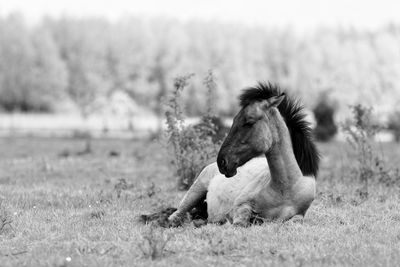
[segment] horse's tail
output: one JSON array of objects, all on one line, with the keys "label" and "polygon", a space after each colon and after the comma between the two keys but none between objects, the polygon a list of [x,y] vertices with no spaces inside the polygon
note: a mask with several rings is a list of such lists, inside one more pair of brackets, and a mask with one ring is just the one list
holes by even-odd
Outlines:
[{"label": "horse's tail", "polygon": [[[163,209],[159,211],[148,215],[144,214],[139,216],[139,222],[145,224],[149,224],[153,223],[159,226],[166,228],[180,226],[175,223],[171,222],[168,218],[178,209],[173,207],[169,207]],[[183,223],[185,221],[192,221],[196,227],[206,224],[208,215],[207,212],[207,204],[204,198],[201,202],[188,212],[187,211],[185,218],[179,223]]]},{"label": "horse's tail", "polygon": [[169,207],[156,212],[151,214],[145,215],[140,215],[139,218],[139,222],[146,224],[154,223],[162,227],[171,227],[171,225],[168,219],[169,216],[174,213],[177,209],[173,207]]}]

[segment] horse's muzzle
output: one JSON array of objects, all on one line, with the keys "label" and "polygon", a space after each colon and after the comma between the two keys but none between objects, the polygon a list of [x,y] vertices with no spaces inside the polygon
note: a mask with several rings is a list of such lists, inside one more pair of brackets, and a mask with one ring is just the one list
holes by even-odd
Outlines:
[{"label": "horse's muzzle", "polygon": [[237,164],[233,162],[232,163],[228,162],[229,161],[225,158],[220,156],[217,159],[217,163],[220,173],[224,175],[228,178],[235,176],[237,173]]},{"label": "horse's muzzle", "polygon": [[230,178],[236,175],[237,173],[237,169],[235,168],[236,169],[223,173],[224,174],[226,178]]}]

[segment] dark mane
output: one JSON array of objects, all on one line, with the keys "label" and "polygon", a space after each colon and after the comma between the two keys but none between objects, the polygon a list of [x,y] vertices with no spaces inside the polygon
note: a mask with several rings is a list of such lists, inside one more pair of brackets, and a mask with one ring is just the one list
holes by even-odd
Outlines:
[{"label": "dark mane", "polygon": [[[292,144],[296,160],[304,176],[305,175],[313,175],[316,177],[318,172],[320,156],[313,139],[310,123],[305,120],[305,115],[303,106],[300,104],[298,100],[294,100],[288,96],[286,96],[278,108],[285,121],[290,132]],[[241,107],[244,107],[254,102],[264,100],[274,96],[277,96],[281,94],[281,90],[279,86],[268,83],[263,83],[259,82],[256,86],[245,89],[239,98]]]}]

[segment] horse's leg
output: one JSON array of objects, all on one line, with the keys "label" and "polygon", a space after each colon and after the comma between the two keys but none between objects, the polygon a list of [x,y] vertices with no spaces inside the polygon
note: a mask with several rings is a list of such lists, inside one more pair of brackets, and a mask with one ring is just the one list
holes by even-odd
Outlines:
[{"label": "horse's leg", "polygon": [[186,215],[186,213],[196,206],[199,202],[205,199],[207,192],[207,187],[205,187],[203,183],[198,179],[197,178],[183,198],[180,203],[177,210],[171,215],[168,219],[174,227],[175,226],[179,226]]},{"label": "horse's leg", "polygon": [[295,216],[298,215],[302,215],[297,213],[295,208],[290,206],[286,206],[288,207],[284,207],[281,212],[278,220],[283,221],[283,222],[287,221],[291,219]]},{"label": "horse's leg", "polygon": [[304,216],[300,214],[298,214],[294,216],[290,219],[288,220],[294,223],[296,223],[303,224],[304,220]]},{"label": "horse's leg", "polygon": [[253,212],[252,213],[252,209],[249,203],[242,203],[234,208],[233,213],[233,225],[246,227],[249,226],[251,217]]},{"label": "horse's leg", "polygon": [[183,198],[178,207],[177,211],[174,212],[168,219],[173,226],[179,226],[186,215],[186,213],[196,206],[200,201],[204,201],[206,197],[209,183],[212,177],[214,172],[212,168],[214,164],[205,167]]}]

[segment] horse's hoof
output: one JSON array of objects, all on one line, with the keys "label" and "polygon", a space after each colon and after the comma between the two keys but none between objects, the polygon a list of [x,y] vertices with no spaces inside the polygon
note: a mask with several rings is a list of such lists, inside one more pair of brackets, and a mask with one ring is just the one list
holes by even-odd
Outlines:
[{"label": "horse's hoof", "polygon": [[251,224],[247,221],[234,221],[233,224],[234,226],[241,227],[247,227]]},{"label": "horse's hoof", "polygon": [[291,222],[296,223],[303,224],[304,220],[304,217],[301,215],[296,215],[290,219]]},{"label": "horse's hoof", "polygon": [[197,220],[193,220],[193,225],[197,228],[201,227],[207,224],[207,220],[201,219],[195,219]]},{"label": "horse's hoof", "polygon": [[168,220],[171,227],[178,227],[182,225],[183,219],[178,214],[174,213],[173,214],[169,216]]}]

